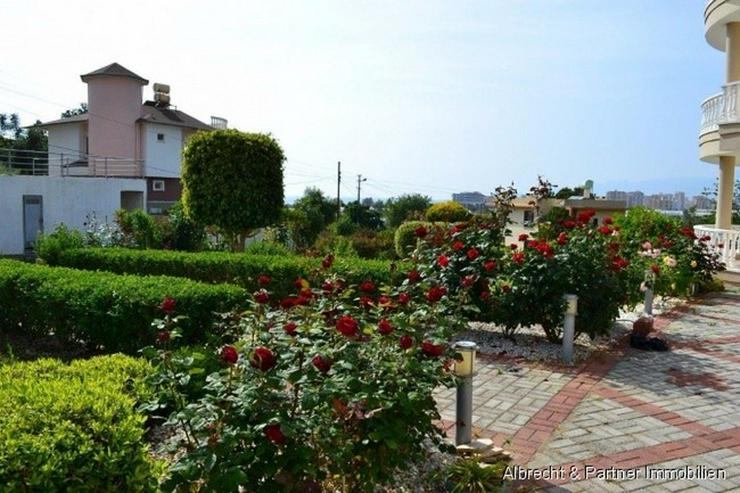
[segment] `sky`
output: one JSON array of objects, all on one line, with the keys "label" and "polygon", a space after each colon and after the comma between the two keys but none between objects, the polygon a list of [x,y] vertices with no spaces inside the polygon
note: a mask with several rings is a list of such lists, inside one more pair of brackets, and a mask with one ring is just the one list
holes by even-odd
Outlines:
[{"label": "sky", "polygon": [[[246,131],[270,132],[281,143],[286,155],[286,196],[297,196],[309,185],[336,196],[336,162],[343,162],[342,197],[356,195],[357,173],[367,178],[361,194],[378,198],[419,191],[439,200],[461,190],[487,193],[510,182],[525,192],[541,174],[560,186],[577,185],[591,178],[600,194],[614,187],[655,192],[687,191],[692,195],[714,181],[718,167],[699,161],[697,143],[701,100],[720,91],[724,78],[725,56],[705,42],[701,0],[637,0],[331,1],[75,1],[0,0],[3,42],[0,54],[0,112],[18,112],[24,123],[58,118],[60,112],[86,99],[86,87],[78,76],[115,61],[153,82],[170,84],[173,105],[206,122],[212,114],[229,119],[229,126]],[[143,92],[150,99],[151,83]]]}]

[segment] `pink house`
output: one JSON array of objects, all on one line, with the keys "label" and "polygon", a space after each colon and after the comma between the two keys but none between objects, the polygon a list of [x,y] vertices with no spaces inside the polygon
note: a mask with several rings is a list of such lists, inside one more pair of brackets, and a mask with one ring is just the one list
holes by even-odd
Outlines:
[{"label": "pink house", "polygon": [[145,207],[151,213],[163,213],[181,194],[180,180],[181,152],[187,137],[196,132],[226,127],[226,121],[212,116],[210,126],[171,105],[169,86],[155,83],[153,100],[143,101],[143,88],[150,82],[115,62],[81,76],[82,81],[87,84],[88,113],[47,122],[39,125],[48,131],[49,153],[49,176],[127,177],[146,179],[146,194],[135,193],[120,200],[125,208]]}]

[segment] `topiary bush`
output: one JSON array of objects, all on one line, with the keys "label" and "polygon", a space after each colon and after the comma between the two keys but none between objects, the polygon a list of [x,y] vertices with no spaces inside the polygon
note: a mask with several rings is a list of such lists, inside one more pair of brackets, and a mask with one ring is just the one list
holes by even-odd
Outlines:
[{"label": "topiary bush", "polygon": [[119,275],[107,272],[97,272],[36,265],[10,260],[0,260],[0,330],[42,334],[53,333],[62,340],[81,341],[108,351],[121,350],[134,352],[151,339],[154,330],[150,326],[151,319],[158,314],[160,301],[167,296],[178,299],[178,312],[186,317],[183,322],[183,335],[187,341],[205,340],[208,335],[202,327],[211,327],[218,316],[213,312],[224,312],[240,307],[244,302],[247,293],[238,286],[205,284],[177,277]]},{"label": "topiary bush", "polygon": [[151,460],[145,438],[145,417],[135,411],[137,404],[149,398],[152,391],[143,381],[152,373],[152,367],[144,360],[117,355],[74,361],[68,365],[56,360],[42,359],[30,362],[6,363],[0,367],[0,490],[18,492],[124,492],[156,492],[163,465]]},{"label": "topiary bush", "polygon": [[53,265],[58,264],[59,255],[64,251],[69,249],[82,248],[84,245],[84,238],[81,232],[68,228],[65,224],[60,224],[53,233],[46,235],[41,234],[37,240],[34,247],[36,255],[48,264]]},{"label": "topiary bush", "polygon": [[468,220],[472,215],[464,206],[454,201],[446,201],[431,205],[427,210],[425,214],[427,221],[436,222],[458,222]]}]

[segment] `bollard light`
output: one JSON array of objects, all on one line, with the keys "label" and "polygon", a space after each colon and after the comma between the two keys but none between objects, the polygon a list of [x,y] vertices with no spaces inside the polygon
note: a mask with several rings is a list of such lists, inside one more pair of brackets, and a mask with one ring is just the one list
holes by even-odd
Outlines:
[{"label": "bollard light", "polygon": [[455,373],[457,376],[464,377],[472,376],[475,371],[476,352],[478,348],[476,343],[469,341],[460,341],[455,344],[454,349],[462,356],[462,360],[456,360],[455,365]]},{"label": "bollard light", "polygon": [[565,294],[566,305],[566,315],[577,315],[578,298],[577,295],[571,294]]}]

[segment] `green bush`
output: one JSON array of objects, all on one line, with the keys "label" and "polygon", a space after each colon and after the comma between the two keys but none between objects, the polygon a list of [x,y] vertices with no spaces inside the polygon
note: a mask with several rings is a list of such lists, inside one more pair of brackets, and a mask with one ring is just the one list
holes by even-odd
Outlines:
[{"label": "green bush", "polygon": [[273,241],[261,240],[257,240],[246,245],[245,252],[248,255],[263,255],[286,256],[291,256],[295,255],[284,245]]},{"label": "green bush", "polygon": [[[159,314],[159,304],[166,295],[177,300],[177,314],[188,317],[182,322],[185,340],[203,340],[207,334],[202,333],[203,327],[210,327],[216,319],[215,311],[227,311],[238,307],[247,300],[245,291],[237,286],[204,284],[177,277],[136,276],[118,275],[106,272],[94,272],[29,264],[11,260],[0,260],[0,328],[7,330],[21,330],[27,333],[45,334],[52,332],[63,340],[81,341],[94,346],[101,346],[108,351],[119,350],[134,351],[153,340],[154,330],[150,325],[152,319]],[[64,258],[70,252],[85,252],[89,249],[64,251]]]},{"label": "green bush", "polygon": [[0,366],[0,491],[49,492],[150,492],[158,491],[158,479],[164,468],[150,458],[145,440],[145,417],[135,411],[137,404],[149,398],[149,389],[143,382],[153,369],[146,361],[119,355],[113,355],[75,361],[68,365],[56,360],[42,359],[31,362],[10,363]]},{"label": "green bush", "polygon": [[454,201],[446,201],[434,204],[427,209],[426,216],[427,221],[438,222],[454,222],[465,221],[471,217],[471,213],[462,205]]},{"label": "green bush", "polygon": [[123,209],[119,209],[115,215],[115,219],[122,237],[122,245],[127,247],[138,248],[160,248],[162,243],[160,232],[156,222],[152,216],[141,210],[127,211]]},{"label": "green bush", "polygon": [[[234,283],[252,291],[259,289],[258,277],[265,274],[272,278],[271,289],[280,297],[292,292],[296,278],[304,277],[314,285],[320,286],[327,273],[321,269],[321,259],[294,255],[284,256],[249,255],[225,252],[205,252],[193,253],[153,250],[138,250],[118,248],[87,248],[65,251],[60,258],[60,265],[82,269],[94,269],[126,274],[146,274],[185,277],[198,281],[216,283]],[[329,272],[336,272],[350,282],[361,282],[366,277],[374,280],[387,282],[396,278],[390,262],[358,259],[343,259],[334,263]]]},{"label": "green bush", "polygon": [[38,257],[52,265],[58,263],[58,259],[61,252],[68,249],[79,248],[84,247],[84,239],[82,235],[79,231],[71,229],[62,223],[58,226],[54,232],[48,235],[40,235],[35,245],[35,251]]},{"label": "green bush", "polygon": [[396,254],[401,258],[405,258],[417,247],[417,237],[415,232],[418,228],[423,227],[430,231],[432,230],[434,225],[432,223],[424,221],[408,221],[399,226],[395,232],[394,243]]}]

